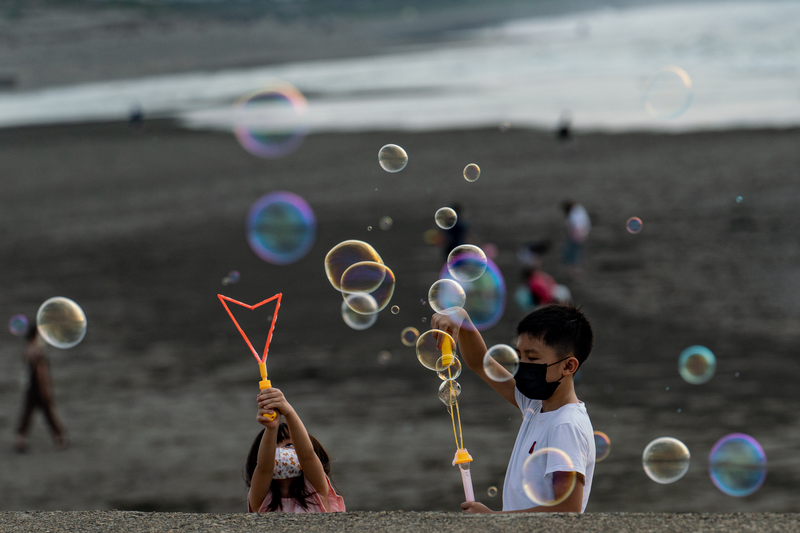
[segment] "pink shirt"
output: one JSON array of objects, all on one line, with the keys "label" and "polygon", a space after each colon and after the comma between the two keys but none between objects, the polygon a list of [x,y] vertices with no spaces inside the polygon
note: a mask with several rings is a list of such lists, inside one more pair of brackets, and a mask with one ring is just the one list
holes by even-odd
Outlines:
[{"label": "pink shirt", "polygon": [[[320,495],[309,481],[305,478],[305,489],[312,494],[308,499],[308,505],[305,509],[292,498],[281,498],[282,508],[278,510],[279,512],[298,513],[323,513],[327,512],[324,506]],[[343,498],[336,493],[329,479],[326,478],[328,485],[328,506],[331,512],[345,512],[345,506]],[[272,500],[272,495],[270,490],[258,510],[259,513],[268,512],[267,509]],[[251,508],[248,499],[248,512],[253,512]]]}]

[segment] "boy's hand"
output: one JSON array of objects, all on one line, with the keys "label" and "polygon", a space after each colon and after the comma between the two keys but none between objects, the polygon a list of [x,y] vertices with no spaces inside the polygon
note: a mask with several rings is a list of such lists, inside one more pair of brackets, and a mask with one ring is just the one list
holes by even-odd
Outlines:
[{"label": "boy's hand", "polygon": [[271,410],[278,411],[285,416],[289,416],[295,412],[282,393],[278,388],[269,388],[261,391],[257,397],[258,401],[259,410],[263,410],[267,411]]},{"label": "boy's hand", "polygon": [[[460,330],[463,327],[469,328],[473,327],[466,311],[462,309],[457,312],[449,315],[439,313],[435,313],[432,317],[431,322],[431,327],[446,332],[452,336],[454,341],[457,343]],[[442,344],[444,339],[437,339],[437,348],[441,350]]]},{"label": "boy's hand", "polygon": [[492,513],[494,512],[484,505],[478,502],[465,502],[461,504],[462,512],[471,513]]}]

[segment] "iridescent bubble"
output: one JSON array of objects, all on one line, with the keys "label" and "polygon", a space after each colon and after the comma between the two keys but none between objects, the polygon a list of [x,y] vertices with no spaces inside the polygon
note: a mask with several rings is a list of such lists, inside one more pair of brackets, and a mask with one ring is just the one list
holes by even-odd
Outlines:
[{"label": "iridescent bubble", "polygon": [[486,375],[494,381],[501,382],[510,380],[517,372],[519,368],[519,356],[515,349],[510,346],[503,344],[497,344],[488,349],[483,359],[483,368]]},{"label": "iridescent bubble", "polygon": [[737,196],[736,199],[736,203],[742,203],[743,199],[743,197],[741,196]]},{"label": "iridescent bubble", "polygon": [[440,279],[433,283],[428,294],[428,301],[431,307],[435,312],[445,314],[454,314],[462,309],[466,301],[466,293],[460,284],[450,279]]},{"label": "iridescent bubble", "polygon": [[419,337],[419,332],[416,328],[412,327],[407,327],[402,330],[401,335],[401,340],[404,345],[410,347],[416,345],[417,340]]},{"label": "iridescent bubble", "polygon": [[279,158],[296,150],[304,141],[307,131],[305,120],[308,110],[308,104],[302,93],[288,83],[280,83],[256,92],[241,99],[236,105],[234,112],[234,133],[241,146],[251,154],[264,158]]},{"label": "iridescent bubble", "polygon": [[452,277],[460,282],[470,282],[476,280],[482,276],[486,270],[487,266],[487,258],[482,249],[474,245],[466,244],[458,246],[452,250],[448,256],[446,266],[448,271]]},{"label": "iridescent bubble", "polygon": [[610,453],[610,445],[611,445],[609,437],[605,433],[598,431],[594,431],[594,438],[596,450],[596,462],[602,461],[607,458]]},{"label": "iridescent bubble", "polygon": [[443,330],[432,329],[420,335],[416,342],[416,352],[418,360],[427,368],[436,372],[444,370],[455,358],[455,342],[452,336]]},{"label": "iridescent bubble", "polygon": [[654,481],[661,484],[673,483],[683,477],[688,470],[690,462],[690,453],[685,444],[675,438],[663,437],[654,440],[648,444],[643,453],[642,460],[645,473]]},{"label": "iridescent bubble", "polygon": [[738,497],[750,495],[759,489],[765,480],[767,472],[767,461],[765,452],[759,443],[751,436],[740,433],[733,433],[725,436],[718,441],[711,450],[709,458],[709,474],[712,481],[719,490],[728,495]]},{"label": "iridescent bubble", "polygon": [[441,369],[437,373],[440,378],[445,381],[457,379],[460,375],[462,371],[462,366],[458,357],[445,355],[440,358],[436,363],[436,367]]},{"label": "iridescent bubble", "polygon": [[463,171],[463,175],[465,179],[469,182],[475,182],[480,176],[481,171],[479,166],[476,164],[468,164]]},{"label": "iridescent bubble", "polygon": [[440,401],[449,407],[457,403],[457,399],[461,392],[461,386],[457,381],[449,380],[441,383],[438,394]]},{"label": "iridescent bubble", "polygon": [[275,192],[262,197],[253,204],[247,216],[247,240],[252,250],[263,260],[273,264],[282,265],[294,263],[306,255],[313,245],[316,235],[316,219],[310,206],[301,197],[289,192]]},{"label": "iridescent bubble", "polygon": [[395,315],[399,314],[400,311],[400,307],[396,305],[391,307],[391,313]]},{"label": "iridescent bubble", "polygon": [[[553,447],[545,447],[535,451],[528,457],[523,465],[522,473],[523,489],[528,498],[536,504],[543,506],[554,506],[566,500],[572,493],[576,485],[577,477],[572,460],[564,451]],[[558,471],[562,477],[559,494],[555,493],[553,476]]]},{"label": "iridescent bubble", "polygon": [[[473,282],[459,282],[466,295],[466,302],[463,307],[468,312],[473,324],[480,332],[493,327],[502,317],[505,309],[506,295],[506,288],[503,276],[496,264],[492,260],[487,258],[487,268],[484,274]],[[452,277],[446,266],[441,269],[440,278],[445,279],[451,279]]]},{"label": "iridescent bubble", "polygon": [[398,172],[404,169],[408,162],[408,158],[407,154],[403,148],[394,144],[387,144],[379,150],[378,158],[380,166],[386,171],[392,173]]},{"label": "iridescent bubble", "polygon": [[676,118],[683,114],[690,107],[692,100],[692,83],[690,77],[682,68],[670,66],[661,69],[651,77],[647,84],[644,95],[644,107],[649,114],[657,118],[667,119]]},{"label": "iridescent bubble", "polygon": [[392,357],[390,352],[386,350],[382,350],[384,351],[379,352],[377,359],[379,364],[384,366],[390,363]]},{"label": "iridescent bubble", "polygon": [[490,486],[487,491],[487,495],[492,498],[496,496],[498,492],[498,491],[497,487],[494,486]]},{"label": "iridescent bubble", "polygon": [[372,229],[372,226],[368,226],[367,229],[367,231],[372,231],[373,227]]},{"label": "iridescent bubble", "polygon": [[378,312],[378,306],[376,301],[370,294],[364,293],[346,294],[344,300],[346,305],[354,312],[361,315],[371,315]]},{"label": "iridescent bubble", "polygon": [[64,349],[74,347],[82,341],[86,333],[87,325],[86,317],[79,305],[70,299],[62,297],[56,297],[46,300],[40,307],[37,314],[37,329],[42,338],[48,343],[55,347]]},{"label": "iridescent bubble", "polygon": [[438,227],[446,230],[450,229],[454,227],[457,221],[457,215],[455,211],[451,208],[447,207],[441,207],[435,214],[435,221]]},{"label": "iridescent bubble", "polygon": [[634,234],[639,233],[642,229],[643,224],[640,218],[636,217],[632,217],[627,220],[626,224],[626,228],[629,233]]},{"label": "iridescent bubble", "polygon": [[337,290],[342,291],[341,284],[341,280],[344,272],[354,264],[362,262],[370,262],[383,263],[381,258],[372,246],[365,242],[357,240],[347,240],[338,244],[331,249],[326,256],[324,264],[327,277],[332,286]]},{"label": "iridescent bubble", "polygon": [[[346,270],[343,276],[342,289],[342,293],[345,297],[351,294],[368,294],[374,299],[377,304],[377,311],[382,311],[389,303],[394,293],[396,281],[395,276],[391,269],[379,263],[369,262],[357,263]],[[366,288],[362,290],[348,290],[351,288],[355,288],[359,286],[358,282],[346,280],[359,276],[350,276],[353,270],[359,269],[367,263],[379,266],[383,274],[383,278],[377,287],[370,291]],[[365,275],[366,280],[362,279],[361,286],[364,287],[370,282],[375,280]]]},{"label": "iridescent bubble", "polygon": [[340,283],[340,288],[343,293],[370,293],[379,287],[383,282],[387,274],[387,267],[382,263],[371,261],[363,261],[354,264],[347,268],[343,274]]},{"label": "iridescent bubble", "polygon": [[227,277],[229,280],[231,284],[235,284],[239,282],[241,276],[239,271],[234,270],[230,272],[229,273]]},{"label": "iridescent bubble", "polygon": [[364,314],[355,312],[350,306],[363,305],[365,310],[370,308],[369,302],[363,302],[364,299],[371,300],[371,295],[357,294],[346,297],[353,299],[362,299],[361,303],[343,301],[341,307],[341,314],[344,321],[351,328],[357,330],[365,330],[372,326],[377,320],[378,315],[377,310],[377,305],[372,298],[372,304],[376,310],[371,314]]},{"label": "iridescent bubble", "polygon": [[392,218],[388,216],[383,216],[379,221],[379,226],[381,230],[386,231],[390,230],[392,228],[393,224],[393,220]]},{"label": "iridescent bubble", "polygon": [[426,317],[422,317],[421,321],[424,323],[428,322],[427,321],[427,318]]},{"label": "iridescent bubble", "polygon": [[28,329],[28,321],[27,317],[23,314],[14,314],[9,321],[9,330],[12,334],[16,336],[20,336],[25,335]]},{"label": "iridescent bubble", "polygon": [[228,286],[231,282],[230,278],[226,276],[227,277],[222,278],[222,285],[224,286]]},{"label": "iridescent bubble", "polygon": [[678,369],[681,376],[685,381],[691,384],[701,384],[707,382],[713,377],[716,367],[716,359],[712,352],[707,348],[703,346],[695,345],[687,348],[680,354],[678,364]]}]

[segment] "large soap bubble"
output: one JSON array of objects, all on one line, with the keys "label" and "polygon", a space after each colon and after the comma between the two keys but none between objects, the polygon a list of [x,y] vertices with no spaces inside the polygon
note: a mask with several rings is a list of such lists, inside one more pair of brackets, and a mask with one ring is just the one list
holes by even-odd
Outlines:
[{"label": "large soap bubble", "polygon": [[484,356],[483,363],[483,368],[486,375],[494,381],[501,382],[508,381],[516,374],[519,369],[519,356],[515,349],[510,346],[503,344],[498,344],[489,348]]},{"label": "large soap bubble", "polygon": [[672,483],[682,478],[688,470],[690,462],[690,452],[684,443],[677,439],[669,437],[663,437],[654,440],[648,444],[643,453],[642,460],[645,473],[654,481],[661,484],[667,484]]},{"label": "large soap bubble", "polygon": [[651,77],[647,84],[644,95],[644,107],[649,114],[657,118],[666,119],[677,118],[690,108],[692,100],[692,83],[690,77],[682,68],[670,66],[661,69]]},{"label": "large soap bubble", "polygon": [[606,434],[600,431],[594,431],[594,437],[596,452],[596,462],[602,461],[607,458],[610,453],[610,445],[611,447],[610,438]]},{"label": "large soap bubble", "polygon": [[45,301],[40,307],[37,314],[37,329],[42,338],[48,343],[55,347],[65,349],[74,347],[82,341],[86,333],[87,325],[86,317],[79,305],[70,299],[62,297],[54,297]]},{"label": "large soap bubble", "polygon": [[304,141],[307,131],[305,121],[309,105],[302,93],[288,83],[280,82],[242,98],[236,105],[234,119],[234,133],[241,146],[250,153],[256,156],[269,159],[282,157],[296,150]]},{"label": "large soap bubble", "polygon": [[449,279],[440,279],[433,283],[428,294],[428,302],[435,312],[445,314],[452,314],[456,313],[462,309],[466,301],[466,293],[459,283]]},{"label": "large soap bubble", "polygon": [[382,147],[379,151],[378,157],[379,163],[384,170],[391,173],[395,173],[404,169],[408,162],[408,158],[407,154],[403,148],[394,144],[389,144]]},{"label": "large soap bubble", "polygon": [[709,457],[709,474],[712,481],[719,490],[728,495],[739,497],[750,495],[759,489],[765,480],[767,472],[767,462],[766,455],[762,447],[755,439],[748,435],[740,433],[733,433],[725,436],[718,441],[711,450]]},{"label": "large soap bubble", "polygon": [[16,336],[20,336],[25,335],[28,329],[28,321],[27,317],[23,314],[14,314],[9,321],[9,330],[12,334]]},{"label": "large soap bubble", "polygon": [[[467,311],[474,326],[480,331],[484,331],[495,325],[502,317],[505,309],[506,295],[506,287],[501,271],[491,259],[487,258],[487,268],[484,274],[474,281],[468,282],[459,282],[466,294],[466,302],[463,307]],[[445,265],[440,274],[441,279],[453,279]]]},{"label": "large soap bubble", "polygon": [[[372,326],[377,320],[377,304],[371,296],[367,294],[357,294],[347,296],[341,307],[341,314],[344,321],[351,328],[357,330],[365,330]],[[362,309],[363,313],[354,311],[353,308]]]},{"label": "large soap bubble", "polygon": [[383,263],[381,258],[372,246],[365,242],[357,240],[348,240],[340,243],[333,247],[326,255],[324,265],[327,277],[332,286],[338,291],[342,291],[341,283],[342,277],[346,270],[357,263],[364,262],[370,262]]},{"label": "large soap bubble", "polygon": [[445,230],[448,230],[454,227],[457,221],[457,213],[452,208],[448,207],[442,207],[436,211],[435,216],[435,221],[438,227]]},{"label": "large soap bubble", "polygon": [[444,370],[451,364],[455,358],[455,341],[452,336],[443,330],[432,329],[419,336],[416,343],[416,352],[418,360],[427,368],[436,372]]},{"label": "large soap bubble", "polygon": [[253,204],[247,216],[247,240],[252,250],[262,259],[270,263],[281,265],[294,263],[306,255],[313,245],[316,235],[316,220],[312,209],[304,199],[290,192],[275,192],[262,197]]},{"label": "large soap bubble", "polygon": [[[577,480],[577,474],[574,470],[574,464],[568,455],[562,450],[552,447],[546,447],[535,451],[528,457],[523,465],[522,473],[523,489],[528,498],[536,504],[542,506],[553,506],[563,502],[573,493]],[[554,487],[554,475],[559,472],[559,483]]]},{"label": "large soap bubble", "polygon": [[716,359],[712,352],[704,346],[695,345],[689,347],[682,352],[679,357],[678,364],[679,373],[684,380],[691,384],[701,384],[707,382],[713,377],[716,367]]},{"label": "large soap bubble", "polygon": [[440,401],[449,407],[453,405],[457,402],[457,399],[461,392],[461,386],[456,380],[447,380],[440,384],[438,395]]},{"label": "large soap bubble", "polygon": [[460,282],[468,282],[475,281],[483,275],[487,267],[487,258],[482,249],[476,246],[467,244],[458,246],[451,251],[448,257],[446,265],[448,271],[452,277]]}]

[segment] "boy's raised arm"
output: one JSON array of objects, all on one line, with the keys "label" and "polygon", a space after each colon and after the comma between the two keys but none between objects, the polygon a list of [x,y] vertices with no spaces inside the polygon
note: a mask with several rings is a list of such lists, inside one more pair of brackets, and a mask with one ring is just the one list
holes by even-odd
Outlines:
[{"label": "boy's raised arm", "polygon": [[467,366],[511,404],[518,407],[515,397],[515,382],[513,378],[503,382],[494,381],[485,374],[483,367],[483,359],[487,351],[483,338],[473,324],[466,311],[462,309],[458,312],[451,315],[437,313],[432,316],[431,327],[447,332],[457,341],[459,353]]}]

